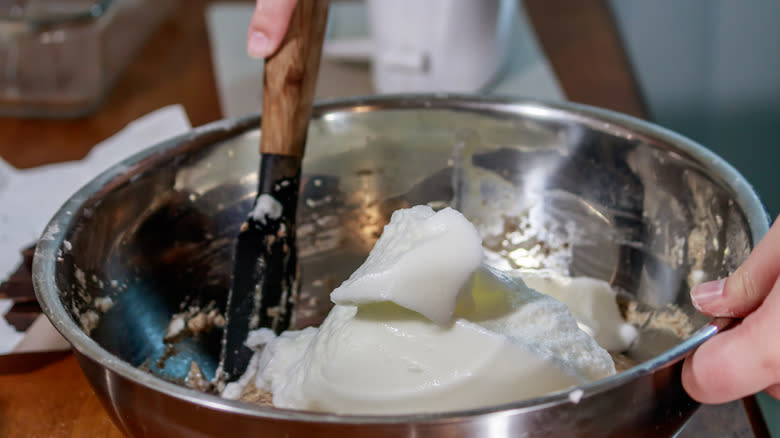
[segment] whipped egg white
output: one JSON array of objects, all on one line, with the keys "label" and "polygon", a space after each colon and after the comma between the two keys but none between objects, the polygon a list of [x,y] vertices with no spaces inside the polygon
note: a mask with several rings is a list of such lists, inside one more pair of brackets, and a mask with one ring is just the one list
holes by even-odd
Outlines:
[{"label": "whipped egg white", "polygon": [[[605,348],[579,327],[595,327],[595,316],[588,305],[578,310],[579,321],[565,304],[530,288],[520,279],[484,266],[480,235],[465,217],[449,207],[436,213],[426,205],[396,211],[366,260],[330,297],[335,305],[320,327],[286,332],[277,337],[267,328],[254,332],[246,343],[257,350],[244,377],[226,386],[221,396],[238,399],[244,386],[251,382],[257,389],[272,392],[275,407],[346,414],[402,414],[446,411],[487,406],[530,398],[610,376],[615,373],[614,362]],[[625,343],[631,333],[614,320],[601,328],[601,337],[614,344]],[[622,328],[626,332],[616,338],[611,333]]]}]

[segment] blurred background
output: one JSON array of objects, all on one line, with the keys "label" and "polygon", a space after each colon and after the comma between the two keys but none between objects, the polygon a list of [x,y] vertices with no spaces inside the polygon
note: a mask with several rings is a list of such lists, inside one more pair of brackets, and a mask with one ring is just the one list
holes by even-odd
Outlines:
[{"label": "blurred background", "polygon": [[[774,165],[780,157],[780,56],[775,43],[780,40],[780,2],[769,0],[728,1],[724,0],[653,1],[631,0],[544,1],[489,0],[475,1],[355,0],[334,2],[318,94],[320,98],[372,93],[440,91],[513,95],[552,100],[567,99],[610,108],[654,121],[704,144],[734,164],[757,187],[772,217],[780,213],[780,192],[775,187]],[[246,57],[243,42],[253,2],[222,2],[170,0],[0,0],[0,116],[23,118],[75,118],[93,115],[111,95],[129,67],[153,44],[163,51],[159,25],[164,24],[196,47],[178,47],[175,58],[186,63],[159,72],[168,77],[146,77],[144,87],[194,73],[182,71],[193,58],[182,58],[184,50],[209,50],[221,114],[227,117],[257,110],[259,102],[257,79],[263,63]],[[195,27],[208,33],[209,47],[187,33]]]},{"label": "blurred background", "polygon": [[780,193],[775,163],[780,161],[780,52],[777,43],[780,39],[780,2],[769,0],[751,0],[740,2],[721,0],[694,0],[686,1],[660,0],[649,2],[638,0],[610,0],[609,4],[645,103],[650,120],[683,134],[707,146],[731,163],[753,183],[762,197],[772,217],[780,213]]}]

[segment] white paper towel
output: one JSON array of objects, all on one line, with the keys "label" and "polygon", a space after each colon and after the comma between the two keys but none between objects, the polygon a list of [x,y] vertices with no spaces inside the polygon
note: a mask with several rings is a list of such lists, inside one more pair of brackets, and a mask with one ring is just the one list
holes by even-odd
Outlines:
[{"label": "white paper towel", "polygon": [[[100,173],[119,161],[168,138],[187,132],[192,128],[182,105],[172,105],[155,111],[132,122],[116,134],[95,146],[83,160],[48,165],[18,171],[0,158],[0,281],[7,280],[22,260],[20,252],[37,240],[47,223],[62,204],[76,191]],[[6,300],[0,300],[0,354],[10,351],[22,337],[1,317],[8,311]]]}]

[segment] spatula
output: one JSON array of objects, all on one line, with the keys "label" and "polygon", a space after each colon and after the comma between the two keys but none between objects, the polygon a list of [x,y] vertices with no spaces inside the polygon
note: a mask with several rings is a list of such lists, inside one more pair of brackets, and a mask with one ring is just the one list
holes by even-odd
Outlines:
[{"label": "spatula", "polygon": [[234,261],[233,282],[227,301],[226,324],[221,355],[219,379],[228,382],[235,380],[245,372],[253,352],[244,345],[248,331],[267,326],[278,333],[290,327],[298,286],[298,268],[295,239],[295,220],[300,181],[300,171],[328,12],[328,0],[299,0],[293,13],[287,33],[280,46],[279,50],[266,59],[263,80],[263,109],[261,122],[260,161],[258,191],[253,208],[240,230]]}]

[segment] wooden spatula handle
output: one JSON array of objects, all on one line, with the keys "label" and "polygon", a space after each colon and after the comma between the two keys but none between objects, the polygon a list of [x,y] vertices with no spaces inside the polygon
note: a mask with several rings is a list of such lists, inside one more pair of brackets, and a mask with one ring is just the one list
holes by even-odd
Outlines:
[{"label": "wooden spatula handle", "polygon": [[328,0],[299,0],[293,13],[288,30],[278,50],[266,60],[264,69],[260,153],[301,157],[305,146],[307,128],[309,120],[327,20]]}]

